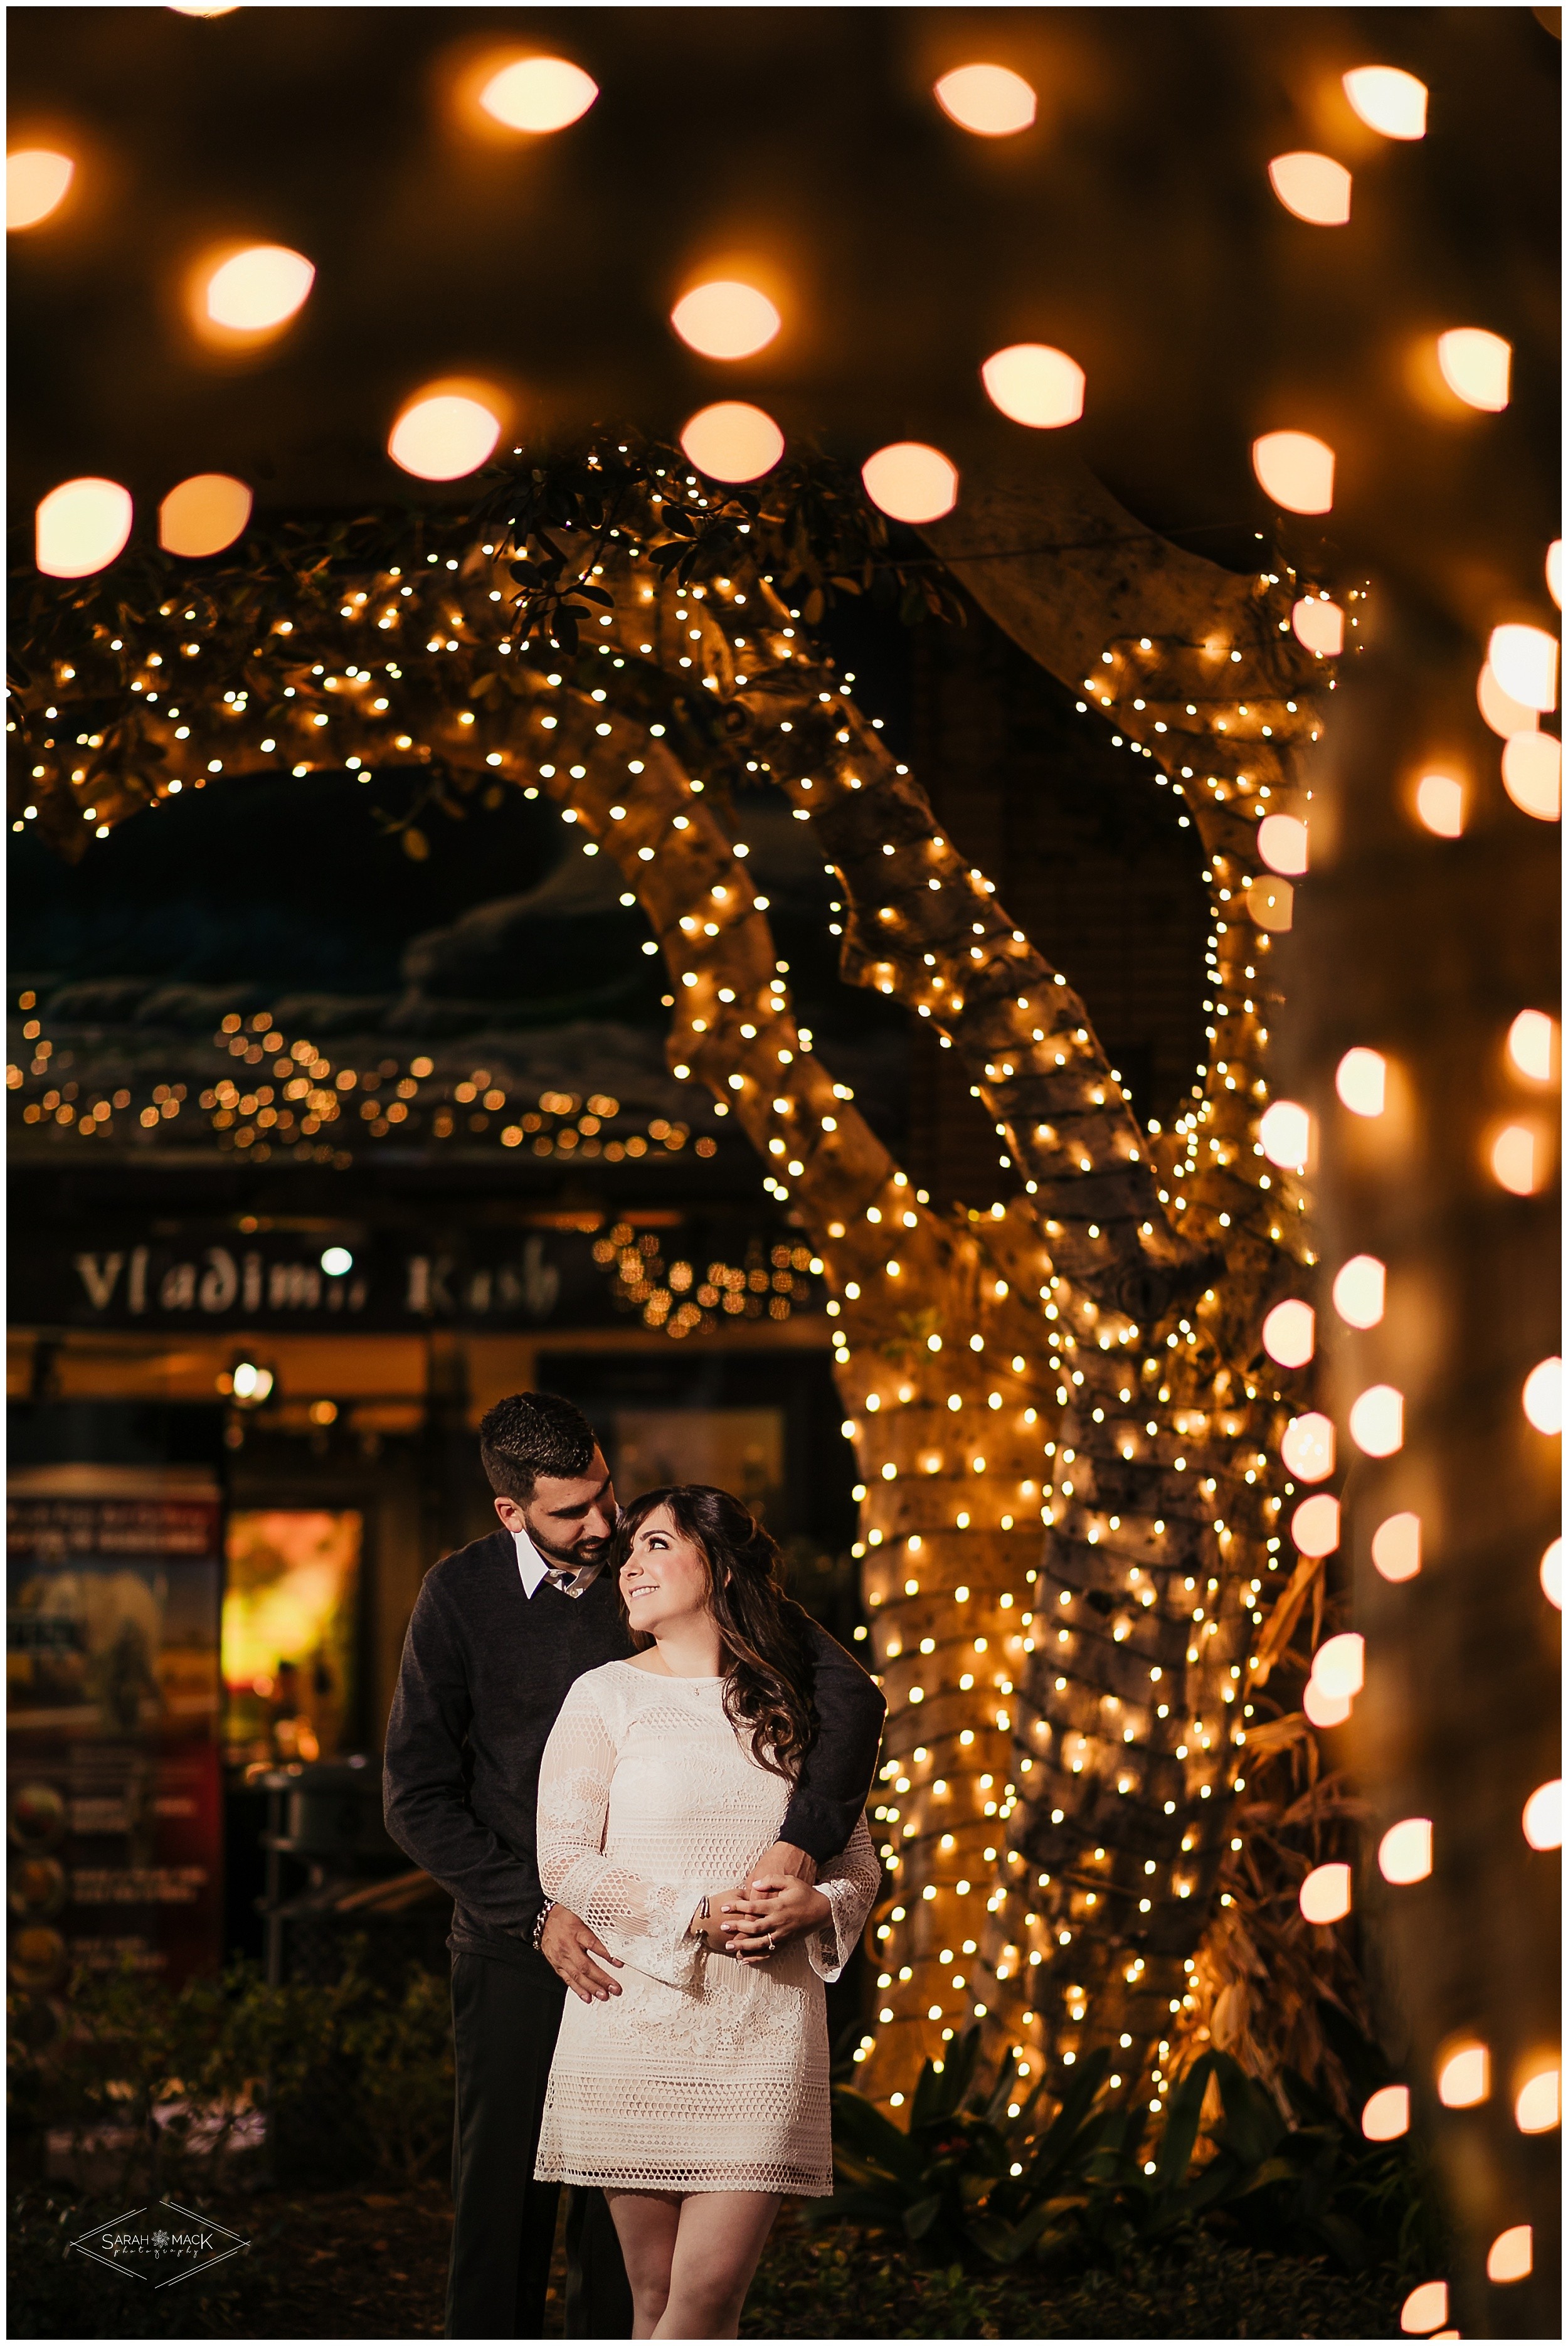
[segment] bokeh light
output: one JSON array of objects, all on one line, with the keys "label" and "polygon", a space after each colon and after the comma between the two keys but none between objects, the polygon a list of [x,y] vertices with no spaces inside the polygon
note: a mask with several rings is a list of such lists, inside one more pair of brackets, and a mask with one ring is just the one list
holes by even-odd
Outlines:
[{"label": "bokeh light", "polygon": [[1352,178],[1349,169],[1328,156],[1299,150],[1277,157],[1268,164],[1268,176],[1276,196],[1284,207],[1300,219],[1315,225],[1342,225],[1350,219]]},{"label": "bokeh light", "polygon": [[1296,1507],[1290,1521],[1290,1536],[1298,1553],[1311,1557],[1319,1557],[1334,1553],[1340,1541],[1340,1510],[1339,1501],[1330,1494],[1321,1492],[1304,1500]]},{"label": "bokeh light", "polygon": [[1343,1698],[1356,1696],[1364,1685],[1365,1641],[1359,1632],[1344,1632],[1328,1638],[1313,1654],[1310,1675],[1328,1695]]},{"label": "bokeh light", "polygon": [[399,466],[419,478],[447,481],[467,475],[487,461],[501,436],[502,417],[487,401],[469,393],[432,389],[417,396],[402,411],[389,436],[388,451]]},{"label": "bokeh light", "polygon": [[1551,1437],[1561,1433],[1563,1422],[1563,1363],[1560,1356],[1553,1356],[1537,1363],[1525,1381],[1522,1395],[1522,1407],[1529,1423],[1539,1432]]},{"label": "bokeh light", "polygon": [[1504,692],[1529,710],[1544,713],[1555,709],[1557,696],[1558,648],[1556,638],[1543,629],[1529,624],[1511,623],[1493,628],[1488,642],[1488,663]]},{"label": "bokeh light", "polygon": [[20,149],[7,155],[6,221],[7,230],[24,230],[39,224],[56,211],[70,189],[76,168],[71,158],[52,149]]},{"label": "bokeh light", "polygon": [[1257,480],[1274,502],[1288,511],[1308,515],[1327,514],[1333,506],[1335,452],[1316,435],[1296,431],[1278,431],[1261,436],[1253,443],[1252,460]]},{"label": "bokeh light", "polygon": [[748,403],[724,402],[707,406],[690,417],[680,432],[680,444],[693,465],[715,480],[738,483],[757,479],[774,468],[786,450],[784,434],[773,418],[762,409]]},{"label": "bokeh light", "polygon": [[1532,1196],[1543,1183],[1548,1158],[1543,1137],[1532,1126],[1516,1123],[1505,1126],[1494,1136],[1490,1151],[1491,1167],[1501,1187],[1518,1196]]},{"label": "bokeh light", "polygon": [[1396,1585],[1418,1576],[1421,1567],[1421,1527],[1419,1515],[1403,1510],[1385,1519],[1375,1530],[1370,1544],[1372,1564],[1383,1579]]},{"label": "bokeh light", "polygon": [[1507,341],[1483,329],[1465,328],[1448,331],[1437,339],[1437,354],[1442,377],[1455,394],[1468,405],[1485,412],[1502,412],[1509,404],[1512,346]]},{"label": "bokeh light", "polygon": [[1489,662],[1484,663],[1478,676],[1476,695],[1478,707],[1487,726],[1502,739],[1508,740],[1520,731],[1537,729],[1540,714],[1505,692]]},{"label": "bokeh light", "polygon": [[1292,1368],[1303,1365],[1313,1356],[1315,1339],[1315,1316],[1311,1306],[1300,1299],[1289,1299],[1275,1306],[1265,1318],[1262,1329],[1263,1345],[1269,1357],[1283,1366]]},{"label": "bokeh light", "polygon": [[1437,2078],[1439,2099],[1447,2107],[1472,2107],[1488,2099],[1491,2088],[1490,2056],[1487,2047],[1476,2040],[1466,2040],[1451,2047],[1440,2061]]},{"label": "bokeh light", "polygon": [[1463,783],[1454,776],[1436,772],[1422,775],[1417,784],[1415,798],[1417,815],[1423,826],[1435,836],[1450,839],[1462,836],[1465,814],[1465,790]]},{"label": "bokeh light", "polygon": [[759,290],[739,280],[718,280],[700,285],[681,298],[671,311],[671,322],[679,337],[700,354],[721,361],[750,356],[767,346],[779,332],[782,320],[773,302]]},{"label": "bokeh light", "polygon": [[891,518],[915,525],[932,523],[952,510],[958,500],[959,476],[956,467],[938,449],[919,442],[901,442],[882,447],[867,459],[861,469],[862,483],[872,503]]},{"label": "bokeh light", "polygon": [[83,476],[59,484],[38,504],[36,517],[36,558],[38,570],[50,576],[76,577],[93,574],[115,560],[126,545],[133,522],[133,504],[129,492],[118,483],[95,476]]},{"label": "bokeh light", "polygon": [[1035,428],[1060,428],[1074,423],[1083,414],[1086,379],[1083,369],[1064,352],[1039,343],[1020,343],[997,352],[984,362],[981,370],[983,384],[994,405],[1013,421]]},{"label": "bokeh light", "polygon": [[1336,1454],[1336,1437],[1332,1421],[1320,1412],[1309,1412],[1290,1420],[1280,1441],[1281,1456],[1288,1473],[1298,1480],[1305,1482],[1321,1481],[1333,1473]]},{"label": "bokeh light", "polygon": [[942,108],[954,122],[980,137],[997,138],[1013,135],[1033,125],[1036,115],[1036,94],[1031,84],[1009,68],[987,63],[974,63],[952,70],[936,82],[933,92]]},{"label": "bokeh light", "polygon": [[1432,1867],[1432,1826],[1431,1819],[1413,1817],[1401,1820],[1386,1831],[1379,1845],[1378,1864],[1383,1878],[1394,1885],[1409,1885],[1430,1877]]},{"label": "bokeh light", "polygon": [[1310,1113],[1303,1105],[1285,1098],[1274,1101],[1258,1122],[1258,1140],[1270,1161],[1284,1169],[1305,1171],[1311,1151],[1313,1127]]},{"label": "bokeh light", "polygon": [[258,245],[233,253],[206,276],[203,295],[204,314],[215,324],[236,332],[257,333],[275,330],[299,311],[311,292],[315,274],[314,265],[300,252],[280,245]]},{"label": "bokeh light", "polygon": [[1361,2117],[1362,2133],[1368,2140],[1380,2142],[1396,2139],[1408,2133],[1410,2123],[1410,2093],[1407,2086],[1390,2085],[1374,2093],[1364,2106]]},{"label": "bokeh light", "polygon": [[1532,2229],[1528,2223],[1508,2227],[1495,2237],[1489,2249],[1486,2260],[1487,2279],[1495,2284],[1505,2284],[1527,2278],[1532,2270]]},{"label": "bokeh light", "polygon": [[536,135],[556,132],[583,117],[599,96],[598,85],[583,69],[558,56],[533,56],[514,59],[492,75],[480,91],[479,103],[493,118],[507,128]]},{"label": "bokeh light", "polygon": [[1403,1395],[1391,1384],[1377,1383],[1362,1392],[1350,1405],[1348,1421],[1351,1437],[1365,1455],[1380,1458],[1391,1455],[1403,1445]]},{"label": "bokeh light", "polygon": [[1510,1025],[1507,1041],[1508,1056],[1517,1072],[1532,1081],[1551,1082],[1558,1073],[1560,1035],[1557,1022],[1547,1014],[1534,1010],[1521,1011]]},{"label": "bokeh light", "polygon": [[1524,2080],[1517,2093],[1514,2105],[1515,2124],[1522,2133],[1533,2134],[1551,2131],[1561,2124],[1561,2065],[1554,2064],[1537,2070]]},{"label": "bokeh light", "polygon": [[1258,826],[1257,834],[1259,854],[1271,870],[1293,878],[1304,874],[1308,867],[1308,837],[1305,821],[1281,813],[1265,817]]},{"label": "bokeh light", "polygon": [[1309,1681],[1303,1693],[1302,1705],[1305,1715],[1314,1727],[1320,1729],[1331,1729],[1343,1724],[1349,1716],[1352,1705],[1350,1697],[1331,1694],[1316,1681]]},{"label": "bokeh light", "polygon": [[1360,1329],[1371,1328],[1382,1320],[1385,1303],[1386,1268],[1380,1260],[1367,1253],[1349,1259],[1337,1273],[1331,1294],[1337,1312],[1347,1324]]},{"label": "bokeh light", "polygon": [[1342,1103],[1353,1113],[1363,1118],[1374,1118],[1383,1114],[1387,1094],[1387,1061],[1380,1052],[1359,1046],[1344,1054],[1336,1068],[1336,1089]]},{"label": "bokeh light", "polygon": [[1369,66],[1350,70],[1342,76],[1342,86],[1352,109],[1368,127],[1391,140],[1414,140],[1425,136],[1428,87],[1418,77],[1398,67]]},{"label": "bokeh light", "polygon": [[1525,1839],[1534,1850],[1546,1851],[1560,1849],[1562,1845],[1562,1781],[1560,1778],[1543,1784],[1532,1793],[1523,1809],[1522,1821]]},{"label": "bokeh light", "polygon": [[1448,2320],[1448,2290],[1446,2281],[1433,2280],[1420,2284],[1409,2293],[1400,2309],[1400,2329],[1408,2334],[1421,2334],[1438,2330]]},{"label": "bokeh light", "polygon": [[1300,1910],[1307,1922],[1320,1925],[1328,1925],[1343,1918],[1351,1909],[1351,1875],[1349,1864],[1333,1862],[1315,1867],[1303,1880],[1298,1895]]},{"label": "bokeh light", "polygon": [[196,558],[215,554],[233,544],[247,527],[253,505],[250,488],[233,476],[214,473],[192,475],[176,485],[161,502],[158,518],[158,541],[167,552],[187,558]]},{"label": "bokeh light", "polygon": [[1502,779],[1510,800],[1522,811],[1538,821],[1557,822],[1562,817],[1562,743],[1556,737],[1544,732],[1521,732],[1512,737],[1504,745],[1501,763]]},{"label": "bokeh light", "polygon": [[1292,627],[1298,641],[1319,657],[1335,658],[1342,652],[1344,638],[1344,611],[1337,603],[1319,596],[1300,597],[1292,609]]}]

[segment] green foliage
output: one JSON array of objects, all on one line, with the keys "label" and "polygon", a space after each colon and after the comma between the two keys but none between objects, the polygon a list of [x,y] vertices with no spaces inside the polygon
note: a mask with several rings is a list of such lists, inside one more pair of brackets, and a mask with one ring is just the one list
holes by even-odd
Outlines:
[{"label": "green foliage", "polygon": [[[976,2083],[979,2028],[955,2042],[942,2069],[925,2064],[903,2128],[846,2085],[835,2088],[837,2189],[816,2220],[850,2220],[899,2239],[927,2265],[1009,2268],[1027,2259],[1099,2266],[1207,2228],[1258,2249],[1326,2257],[1349,2272],[1390,2260],[1410,2264],[1432,2249],[1431,2222],[1408,2147],[1369,2145],[1298,2078],[1288,2077],[1288,2111],[1223,2052],[1208,2051],[1188,2067],[1169,2095],[1154,2139],[1142,2103],[1114,2099],[1106,2083],[1111,2055],[1103,2048],[1084,2061],[1049,2125],[1041,2125],[1044,2086],[1022,2101],[1013,2061],[1004,2058],[993,2088]],[[1220,2101],[1220,2116],[1206,2127],[1203,2112],[1212,2083]]]},{"label": "green foliage", "polygon": [[1016,2086],[1016,2066],[1005,2059],[991,2093],[974,2085],[981,2032],[976,2025],[953,2044],[941,2071],[928,2060],[913,2094],[907,2131],[846,2085],[834,2089],[835,2154],[840,2188],[824,2210],[902,2234],[924,2262],[973,2261],[1009,2264],[1030,2250],[1052,2245],[1083,2195],[1083,2178],[1114,2120],[1098,2104],[1110,2057],[1102,2051],[1087,2059],[1052,2123],[1037,2139],[1033,2129],[1044,2088],[1038,2086],[1013,2120],[1005,2116]]},{"label": "green foliage", "polygon": [[119,2190],[189,2188],[221,2167],[243,2116],[256,2110],[267,2120],[267,2162],[278,2172],[325,2180],[368,2174],[412,2184],[435,2163],[449,2141],[453,2076],[446,1983],[416,1970],[392,1990],[363,1975],[357,1944],[341,1976],[331,1984],[268,1986],[254,1964],[236,1964],[222,1978],[202,1978],[170,1992],[127,1971],[78,1977],[66,2004],[66,2021],[54,2037],[39,2043],[35,2007],[12,1999],[8,2044],[8,2082],[14,2147],[36,2169],[45,2132],[66,2127],[78,2138],[114,2128],[127,2134]]}]

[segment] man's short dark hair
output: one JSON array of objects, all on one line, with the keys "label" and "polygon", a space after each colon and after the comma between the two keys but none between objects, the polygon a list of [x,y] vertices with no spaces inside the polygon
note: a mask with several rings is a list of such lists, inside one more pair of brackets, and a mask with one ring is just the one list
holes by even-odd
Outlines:
[{"label": "man's short dark hair", "polygon": [[597,1446],[595,1432],[580,1410],[567,1399],[546,1392],[526,1392],[504,1397],[484,1414],[480,1426],[480,1459],[494,1493],[522,1504],[531,1498],[537,1475],[572,1478],[585,1474]]}]

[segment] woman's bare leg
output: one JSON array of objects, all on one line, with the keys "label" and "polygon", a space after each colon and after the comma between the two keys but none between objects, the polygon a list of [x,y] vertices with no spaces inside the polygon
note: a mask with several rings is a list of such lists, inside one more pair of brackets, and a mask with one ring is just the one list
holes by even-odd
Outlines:
[{"label": "woman's bare leg", "polygon": [[606,2189],[605,2194],[617,2231],[634,2300],[633,2339],[646,2339],[656,2335],[670,2292],[671,2270],[682,2206],[679,2193]]},{"label": "woman's bare leg", "polygon": [[735,2190],[687,2194],[681,2202],[665,2306],[652,2336],[697,2340],[736,2338],[745,2297],[781,2201],[779,2194]]}]

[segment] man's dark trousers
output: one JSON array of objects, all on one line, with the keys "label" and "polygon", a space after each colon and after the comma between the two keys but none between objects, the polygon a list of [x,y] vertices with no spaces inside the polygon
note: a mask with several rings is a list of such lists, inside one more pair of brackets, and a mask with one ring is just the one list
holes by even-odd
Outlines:
[{"label": "man's dark trousers", "polygon": [[[515,1963],[454,1950],[451,1967],[457,2088],[453,2168],[454,2221],[444,2332],[449,2338],[542,2338],[560,2187],[535,2181],[533,2173],[549,2072],[566,1990],[544,1957],[527,1950]],[[601,2192],[574,2190],[567,2208],[567,2336],[628,2339],[632,2325],[632,2302],[617,2237]]]}]

